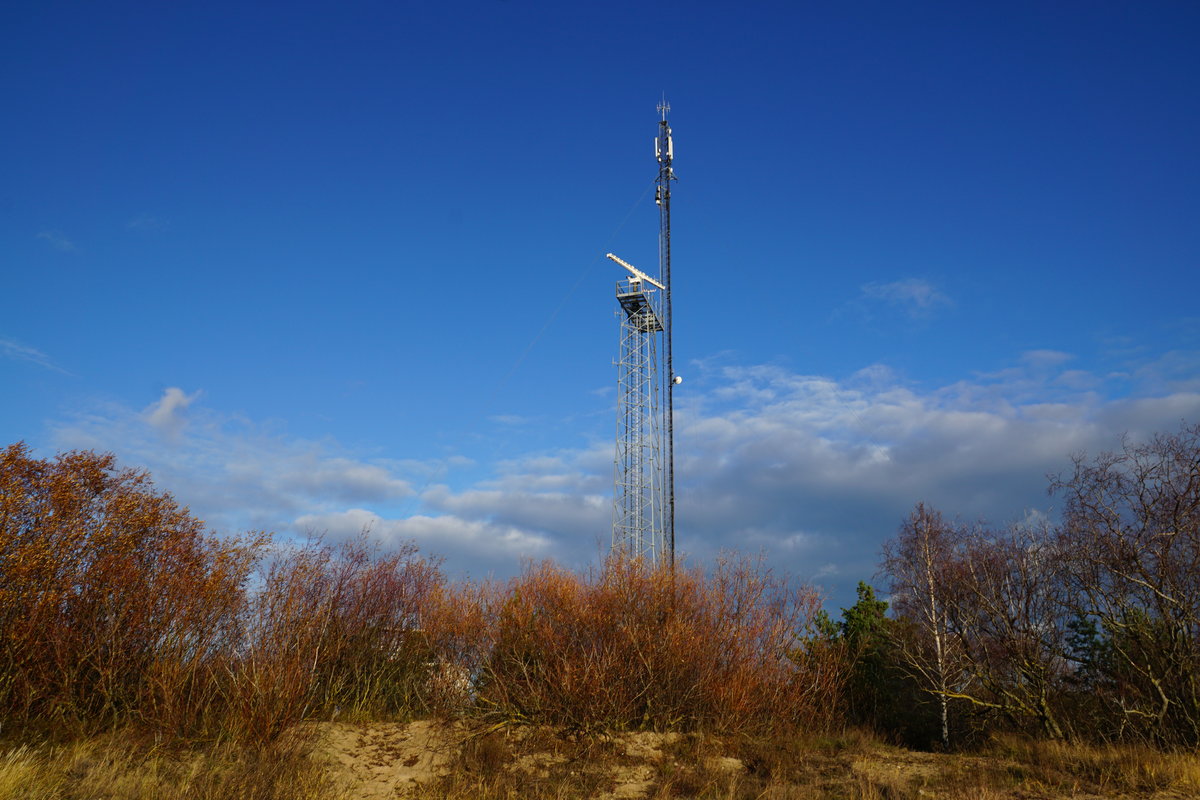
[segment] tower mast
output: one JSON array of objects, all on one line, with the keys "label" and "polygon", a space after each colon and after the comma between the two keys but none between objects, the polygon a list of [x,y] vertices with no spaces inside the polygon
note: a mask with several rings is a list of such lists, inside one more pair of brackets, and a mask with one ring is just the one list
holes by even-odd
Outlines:
[{"label": "tower mast", "polygon": [[670,566],[674,568],[675,544],[675,498],[673,424],[673,389],[677,382],[673,369],[670,212],[671,181],[676,180],[672,168],[673,150],[671,130],[668,119],[670,108],[664,97],[658,107],[661,117],[655,145],[659,166],[656,194],[660,213],[659,247],[660,277],[663,284],[663,300],[665,408],[663,437],[665,441],[664,486],[665,495],[664,530],[666,554]]},{"label": "tower mast", "polygon": [[[669,107],[664,100],[658,107],[661,118],[654,143],[660,171],[656,180],[656,201],[660,210],[659,249],[659,273],[657,279],[610,253],[607,257],[627,270],[630,276],[617,283],[616,294],[621,310],[620,358],[618,362],[617,429],[614,482],[612,549],[651,563],[664,563],[675,567],[673,436],[673,388],[679,380],[673,373],[671,327],[670,182],[675,179],[672,169],[673,147],[667,116]],[[666,370],[659,369],[660,337]]]}]

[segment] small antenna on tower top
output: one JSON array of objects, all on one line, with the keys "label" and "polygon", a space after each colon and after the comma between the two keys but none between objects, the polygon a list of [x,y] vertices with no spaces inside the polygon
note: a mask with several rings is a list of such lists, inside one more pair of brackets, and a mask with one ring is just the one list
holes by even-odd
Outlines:
[{"label": "small antenna on tower top", "polygon": [[670,110],[670,107],[665,98],[665,92],[664,92],[661,100],[656,109],[660,112],[663,121],[665,121]]}]

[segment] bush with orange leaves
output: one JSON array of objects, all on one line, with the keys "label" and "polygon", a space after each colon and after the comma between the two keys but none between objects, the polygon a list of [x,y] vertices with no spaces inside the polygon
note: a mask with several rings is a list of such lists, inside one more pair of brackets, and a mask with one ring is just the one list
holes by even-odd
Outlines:
[{"label": "bush with orange leaves", "polygon": [[760,563],[743,560],[722,560],[709,575],[699,570],[654,566],[616,554],[598,572],[581,576],[548,563],[532,567],[496,596],[491,651],[480,672],[478,702],[497,716],[589,729],[647,728],[738,732],[827,727],[835,723],[842,673],[836,652],[822,653],[805,647],[800,634],[808,628],[820,604],[815,591],[775,576]]},{"label": "bush with orange leaves", "polygon": [[217,541],[204,535],[203,524],[166,494],[155,492],[146,473],[116,468],[113,456],[71,451],[51,461],[32,458],[23,443],[0,450],[0,714],[5,720],[77,723],[153,718],[160,726],[185,726],[221,692],[212,680],[212,662],[238,641],[245,598],[243,586],[265,541],[262,537]]},{"label": "bush with orange leaves", "polygon": [[815,594],[749,561],[722,561],[713,572],[655,567],[615,555],[597,572],[581,575],[544,563],[507,584],[447,583],[438,562],[419,557],[412,544],[384,553],[361,539],[330,547],[318,542],[276,547],[267,536],[214,537],[168,494],[156,491],[146,473],[118,468],[113,456],[76,451],[39,461],[20,443],[0,451],[0,725],[46,723],[80,728],[134,723],[174,737],[267,742],[302,720],[344,714],[358,719],[456,713],[594,729],[641,727],[741,731],[833,725],[842,673],[837,649],[801,636],[820,605]]},{"label": "bush with orange leaves", "polygon": [[419,557],[412,543],[385,554],[359,538],[334,547],[315,542],[282,550],[264,562],[259,588],[249,598],[245,642],[237,661],[230,701],[238,710],[229,721],[240,738],[271,738],[302,719],[343,715],[359,718],[399,717],[428,712],[436,704],[428,683],[437,655],[422,624],[445,587],[439,564]]},{"label": "bush with orange leaves", "polygon": [[334,548],[315,542],[292,548],[274,547],[268,536],[214,537],[168,494],[157,492],[146,473],[118,468],[112,455],[70,451],[50,461],[33,458],[22,443],[0,450],[0,723],[45,723],[76,728],[134,723],[174,737],[268,741],[301,719],[339,712],[393,716],[424,712],[433,701],[429,683],[431,649],[420,629],[421,610],[442,592],[444,581],[438,564],[419,558],[411,544],[384,555],[358,540]]}]

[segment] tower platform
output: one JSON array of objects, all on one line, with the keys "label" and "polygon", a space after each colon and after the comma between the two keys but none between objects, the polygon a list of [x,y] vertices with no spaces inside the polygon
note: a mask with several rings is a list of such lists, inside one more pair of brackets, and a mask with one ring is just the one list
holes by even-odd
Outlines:
[{"label": "tower platform", "polygon": [[642,332],[658,332],[664,330],[661,320],[652,303],[648,291],[642,288],[642,282],[637,280],[623,280],[616,283],[616,296],[620,305],[625,312],[631,324],[638,330]]}]

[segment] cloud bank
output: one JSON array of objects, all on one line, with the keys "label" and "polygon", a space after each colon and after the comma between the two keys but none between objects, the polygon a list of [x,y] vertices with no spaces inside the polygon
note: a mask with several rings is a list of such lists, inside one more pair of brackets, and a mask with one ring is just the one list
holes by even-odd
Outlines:
[{"label": "cloud bank", "polygon": [[200,391],[188,393],[177,387],[168,387],[157,401],[139,411],[117,404],[102,404],[52,426],[51,440],[58,449],[93,449],[115,453],[124,465],[148,469],[160,487],[166,489],[219,530],[262,529],[290,532],[298,516],[340,510],[365,503],[386,503],[412,496],[415,491],[396,463],[386,459],[367,459],[347,453],[334,443],[299,439],[236,415],[221,414],[199,405]]},{"label": "cloud bank", "polygon": [[[1195,379],[1196,354],[1173,354],[1143,368],[1146,378],[1073,369],[1070,354],[1040,349],[1026,353],[1010,367],[930,389],[911,384],[879,364],[842,379],[798,373],[778,366],[698,363],[677,408],[678,543],[693,559],[706,560],[723,548],[765,553],[773,564],[825,585],[837,601],[849,600],[855,580],[872,578],[880,546],[917,501],[929,502],[951,516],[1002,523],[1055,512],[1045,476],[1069,468],[1071,454],[1117,448],[1124,433],[1136,439],[1200,418],[1200,387]],[[305,441],[234,416],[223,416],[202,406],[199,393],[172,388],[140,413],[111,405],[55,427],[56,445],[112,450],[127,463],[148,467],[158,481],[201,515],[230,529],[247,526],[295,534],[318,533],[337,539],[367,530],[385,544],[412,538],[427,553],[444,555],[451,570],[509,575],[526,559],[552,557],[575,567],[591,562],[609,542],[612,471],[612,442],[518,455],[492,465],[485,479],[455,480],[470,453],[440,460],[362,458],[329,441]]]}]

